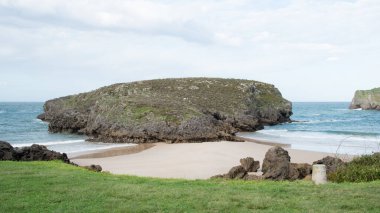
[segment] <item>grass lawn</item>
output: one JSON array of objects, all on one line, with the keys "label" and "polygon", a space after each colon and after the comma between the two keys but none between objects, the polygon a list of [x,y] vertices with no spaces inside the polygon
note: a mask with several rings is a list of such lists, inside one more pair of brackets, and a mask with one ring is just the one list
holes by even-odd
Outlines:
[{"label": "grass lawn", "polygon": [[316,186],[306,181],[286,182],[277,182],[263,181],[255,182],[212,180],[199,180],[195,181],[167,179],[145,178],[92,172],[59,162],[0,162],[0,212],[250,212],[254,211],[275,212],[380,212],[380,181],[364,183],[347,183],[335,184],[331,183],[321,186]]}]

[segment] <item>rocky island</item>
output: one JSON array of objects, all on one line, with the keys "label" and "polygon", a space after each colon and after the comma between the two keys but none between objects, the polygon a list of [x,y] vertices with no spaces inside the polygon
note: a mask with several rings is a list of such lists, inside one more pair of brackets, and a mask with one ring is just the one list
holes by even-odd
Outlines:
[{"label": "rocky island", "polygon": [[264,125],[273,125],[289,121],[292,114],[292,106],[290,102],[284,99],[278,89],[272,85],[256,81],[246,80],[210,78],[185,78],[181,79],[166,79],[142,81],[129,83],[122,83],[104,87],[91,92],[59,98],[47,101],[44,106],[44,113],[37,117],[49,123],[49,131],[56,133],[61,132],[84,134],[90,136],[92,141],[127,143],[165,142],[173,143],[182,142],[193,142],[231,140],[236,140],[235,133],[239,131],[254,131],[262,129]]},{"label": "rocky island", "polygon": [[351,109],[358,109],[360,108],[364,110],[380,110],[380,86],[379,88],[375,88],[371,90],[359,90],[355,92],[355,95],[351,103],[350,108]]}]

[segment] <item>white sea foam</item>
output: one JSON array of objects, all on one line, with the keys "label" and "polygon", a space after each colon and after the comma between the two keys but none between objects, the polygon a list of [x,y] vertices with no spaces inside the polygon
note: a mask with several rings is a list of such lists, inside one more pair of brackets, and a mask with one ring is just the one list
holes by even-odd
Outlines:
[{"label": "white sea foam", "polygon": [[380,152],[380,136],[361,136],[345,134],[339,134],[319,132],[296,131],[278,130],[270,129],[272,130],[261,130],[254,133],[244,133],[238,134],[244,137],[250,137],[255,139],[264,141],[281,143],[286,144],[290,144],[292,148],[309,150],[314,151],[320,151],[336,153],[336,152],[344,154],[360,154],[376,152]]},{"label": "white sea foam", "polygon": [[14,147],[21,147],[30,146],[34,144],[42,145],[47,146],[60,145],[64,145],[78,143],[82,143],[86,141],[84,140],[68,140],[66,141],[61,141],[45,142],[41,142],[27,143],[17,144],[13,144]]}]

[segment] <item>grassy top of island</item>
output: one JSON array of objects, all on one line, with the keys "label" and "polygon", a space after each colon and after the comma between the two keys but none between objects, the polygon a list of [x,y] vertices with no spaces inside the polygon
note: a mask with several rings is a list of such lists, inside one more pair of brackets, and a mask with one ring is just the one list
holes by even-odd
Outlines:
[{"label": "grassy top of island", "polygon": [[136,143],[164,141],[178,142],[232,140],[235,132],[240,131],[254,131],[263,128],[263,125],[272,125],[284,122],[290,121],[292,107],[290,102],[283,98],[279,90],[270,84],[249,80],[212,78],[182,78],[178,79],[160,79],[116,84],[100,88],[91,92],[54,99],[46,102],[44,108],[45,112],[40,118],[49,122],[49,130],[53,132],[60,132],[65,131],[86,134],[101,141],[112,142],[132,142]]}]

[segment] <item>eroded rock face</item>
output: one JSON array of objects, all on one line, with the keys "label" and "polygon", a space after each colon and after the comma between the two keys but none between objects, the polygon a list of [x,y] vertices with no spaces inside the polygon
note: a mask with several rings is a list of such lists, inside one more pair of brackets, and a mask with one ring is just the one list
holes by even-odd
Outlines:
[{"label": "eroded rock face", "polygon": [[239,131],[255,131],[263,128],[263,125],[272,125],[290,121],[292,107],[290,102],[282,98],[281,93],[272,85],[255,81],[227,79],[201,78],[188,78],[184,79],[169,79],[145,81],[113,85],[90,92],[47,101],[44,106],[44,113],[38,118],[49,122],[49,132],[68,132],[88,135],[92,137],[92,141],[144,143],[149,142],[194,142],[228,140],[235,140],[235,133]]},{"label": "eroded rock face", "polygon": [[263,175],[265,179],[280,180],[285,180],[289,179],[290,165],[290,157],[287,151],[282,148],[278,146],[269,149],[266,154],[263,162],[262,169]]},{"label": "eroded rock face", "polygon": [[380,110],[380,88],[374,88],[376,89],[368,90],[359,90],[355,92],[355,95],[351,103],[350,108],[351,109],[356,109],[360,108],[364,110]]},{"label": "eroded rock face", "polygon": [[338,168],[345,165],[345,164],[341,159],[329,156],[326,157],[320,160],[313,162],[313,164],[324,164],[326,167],[326,171],[327,175],[328,175],[337,171]]}]

